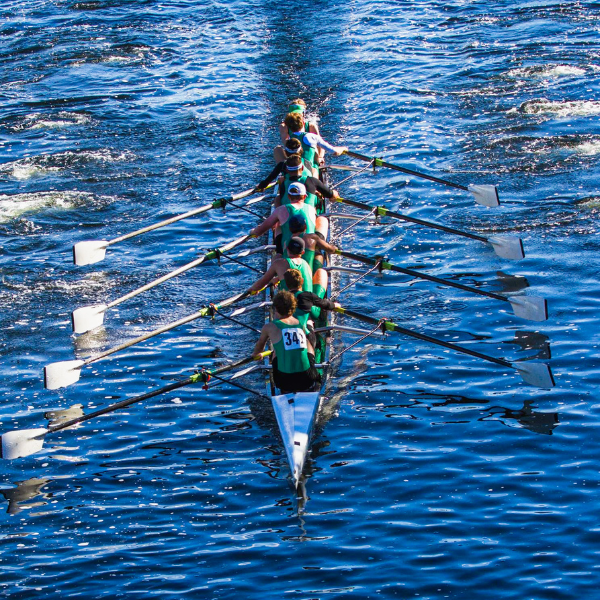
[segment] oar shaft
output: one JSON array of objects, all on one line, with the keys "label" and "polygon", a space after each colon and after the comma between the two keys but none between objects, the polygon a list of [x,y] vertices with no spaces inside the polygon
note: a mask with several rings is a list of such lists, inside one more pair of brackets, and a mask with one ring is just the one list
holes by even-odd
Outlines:
[{"label": "oar shaft", "polygon": [[[512,364],[506,360],[500,359],[448,342],[404,328],[390,321],[385,321],[385,329],[389,331],[395,331],[398,333],[440,346],[497,364],[505,367],[514,368]],[[379,320],[348,309],[335,309],[341,313],[365,322],[376,324]]]},{"label": "oar shaft", "polygon": [[209,260],[217,259],[219,254],[227,251],[243,243],[249,239],[249,236],[243,236],[216,250],[211,251],[199,258],[137,289],[113,301],[107,305],[107,309],[111,308],[148,290],[185,272]]},{"label": "oar shaft", "polygon": [[137,230],[110,240],[106,245],[109,246],[126,240],[163,227],[184,219],[206,212],[214,208],[220,207],[222,201],[218,199],[209,204],[168,219],[162,221],[158,223]]},{"label": "oar shaft", "polygon": [[[224,207],[227,205],[227,202],[239,200],[251,195],[254,193],[254,187],[227,198],[216,199],[211,203],[165,220],[118,237],[108,241],[107,246],[112,245],[154,230],[203,213],[213,209]],[[270,184],[266,189],[270,187],[275,184]]]},{"label": "oar shaft", "polygon": [[442,225],[401,214],[390,210],[382,206],[373,207],[367,204],[343,198],[338,198],[333,200],[351,206],[365,210],[373,211],[375,208],[377,216],[387,216],[398,219],[447,232],[453,234],[484,242],[488,241],[486,237],[456,229]]},{"label": "oar shaft", "polygon": [[[383,269],[401,273],[417,278],[434,282],[442,285],[459,289],[464,291],[499,300],[509,302],[509,297],[468,286],[455,282],[434,276],[415,270],[394,265],[386,261],[381,261],[381,268]],[[378,259],[344,251],[340,251],[338,255],[367,264],[376,264]]]},{"label": "oar shaft", "polygon": [[48,429],[49,433],[53,433],[81,423],[86,421],[109,413],[126,407],[138,402],[178,389],[191,384],[195,382],[191,377],[183,381],[175,383],[142,395],[115,403],[104,408],[75,419],[70,420],[55,426],[50,426]]},{"label": "oar shaft", "polygon": [[[194,375],[185,380],[168,385],[148,393],[118,402],[88,414],[48,428],[48,433],[53,433],[126,407],[131,405],[157,396],[201,381],[201,376]],[[218,375],[227,371],[240,367],[253,361],[260,360],[271,354],[271,351],[265,351],[257,358],[251,356],[231,364],[212,371],[206,371],[207,376]]]},{"label": "oar shaft", "polygon": [[422,178],[461,190],[468,191],[468,187],[458,184],[413,170],[389,163],[377,158],[364,155],[351,151],[346,151],[345,153],[350,156],[365,161],[374,161],[374,165],[388,168],[411,175]]},{"label": "oar shaft", "polygon": [[[210,313],[210,308],[206,307],[173,323],[168,324],[149,333],[110,349],[96,356],[90,358],[83,362],[82,366],[88,365],[120,351],[163,333],[201,317],[207,317]],[[217,305],[217,307],[224,307],[247,297],[250,292],[245,292],[229,298]]]}]

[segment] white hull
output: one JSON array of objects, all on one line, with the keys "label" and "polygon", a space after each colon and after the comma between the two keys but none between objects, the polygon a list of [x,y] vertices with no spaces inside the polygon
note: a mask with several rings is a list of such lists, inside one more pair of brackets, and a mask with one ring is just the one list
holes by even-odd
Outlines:
[{"label": "white hull", "polygon": [[272,396],[272,403],[277,420],[295,486],[297,486],[303,470],[312,435],[313,424],[319,407],[320,392],[299,392],[301,393]]}]

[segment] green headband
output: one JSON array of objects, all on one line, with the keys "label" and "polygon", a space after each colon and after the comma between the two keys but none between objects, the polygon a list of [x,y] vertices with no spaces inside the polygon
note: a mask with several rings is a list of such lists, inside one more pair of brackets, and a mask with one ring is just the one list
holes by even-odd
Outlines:
[{"label": "green headband", "polygon": [[305,111],[305,107],[301,105],[297,104],[292,104],[288,106],[289,113],[304,113]]}]

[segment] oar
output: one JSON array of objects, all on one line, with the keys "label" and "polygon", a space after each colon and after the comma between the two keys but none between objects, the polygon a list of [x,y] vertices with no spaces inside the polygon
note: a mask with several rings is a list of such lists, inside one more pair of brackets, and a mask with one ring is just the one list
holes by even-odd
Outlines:
[{"label": "oar", "polygon": [[[516,370],[525,382],[537,387],[550,388],[556,386],[549,366],[545,363],[530,361],[519,361],[511,362],[484,354],[453,343],[447,342],[400,326],[386,319],[382,327],[386,331],[394,331],[403,335],[440,346]],[[379,319],[344,308],[336,308],[335,311],[368,323],[377,324]]]},{"label": "oar", "polygon": [[[218,375],[237,368],[254,361],[260,361],[272,352],[266,351],[259,355],[248,357],[229,365],[212,370],[208,370],[196,373],[183,381],[171,384],[151,392],[118,402],[91,413],[56,425],[52,425],[46,428],[42,428],[10,431],[1,436],[0,457],[10,460],[30,455],[42,449],[45,436],[126,407],[131,405],[198,382],[208,382],[211,376]],[[232,379],[248,372],[247,370],[242,373],[236,374]],[[220,381],[210,385],[218,385]]]},{"label": "oar", "polygon": [[[229,298],[218,304],[206,307],[188,316],[159,328],[149,333],[138,337],[128,342],[119,345],[86,360],[63,361],[49,364],[44,369],[44,384],[46,389],[56,389],[70,385],[78,381],[80,377],[82,367],[86,366],[158,335],[199,318],[212,316],[214,311],[242,300],[251,295],[250,290]],[[260,303],[239,309],[233,312],[231,316],[236,316],[265,304]]]},{"label": "oar", "polygon": [[[97,263],[105,258],[106,249],[110,246],[176,222],[208,211],[212,209],[223,208],[229,203],[246,197],[256,193],[254,188],[234,195],[227,198],[216,199],[211,203],[198,208],[149,226],[118,237],[111,240],[92,240],[79,242],[73,246],[73,259],[75,264],[80,266]],[[244,206],[249,206],[263,200],[268,196],[264,195],[249,202]],[[265,190],[275,185],[275,182],[268,185]]]},{"label": "oar", "polygon": [[104,321],[105,314],[107,310],[150,289],[203,263],[218,258],[221,254],[238,246],[250,239],[250,236],[245,235],[215,250],[213,250],[173,271],[164,275],[145,285],[107,304],[92,305],[79,308],[72,312],[72,324],[74,333],[84,333],[102,325]]},{"label": "oar", "polygon": [[498,236],[486,237],[468,232],[430,222],[398,213],[390,210],[383,206],[376,206],[374,207],[364,203],[344,198],[332,198],[330,201],[338,202],[364,210],[367,210],[379,216],[386,216],[440,230],[449,233],[483,242],[491,245],[498,256],[506,259],[519,260],[525,257],[522,240],[518,237],[514,236]]},{"label": "oar", "polygon": [[352,151],[346,151],[345,154],[364,161],[373,162],[375,167],[384,167],[425,179],[451,187],[472,193],[476,202],[482,205],[490,207],[495,207],[499,205],[499,200],[497,187],[493,185],[481,185],[471,184],[465,186],[439,178],[417,171],[398,166],[384,161],[375,157],[371,157]]},{"label": "oar", "polygon": [[548,317],[547,301],[543,298],[523,295],[508,296],[475,288],[452,281],[436,277],[423,272],[394,265],[382,257],[370,257],[359,254],[338,250],[336,254],[362,263],[374,265],[380,262],[380,269],[402,273],[417,278],[431,281],[442,285],[456,288],[468,292],[510,303],[515,315],[521,318],[534,321],[545,321]]}]

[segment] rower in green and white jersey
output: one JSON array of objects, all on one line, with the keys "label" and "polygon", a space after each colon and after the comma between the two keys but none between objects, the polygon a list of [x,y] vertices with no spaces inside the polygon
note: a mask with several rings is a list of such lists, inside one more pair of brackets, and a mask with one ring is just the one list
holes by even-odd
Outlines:
[{"label": "rower in green and white jersey", "polygon": [[333,152],[335,156],[339,156],[349,149],[344,146],[334,146],[325,141],[320,135],[305,131],[305,121],[303,115],[299,113],[291,113],[286,116],[284,122],[290,131],[289,137],[296,138],[300,140],[303,150],[302,156],[310,161],[314,167],[319,168],[320,164],[318,150],[322,149],[326,151]]},{"label": "rower in green and white jersey", "polygon": [[287,258],[274,258],[267,272],[250,287],[249,291],[255,293],[261,290],[273,281],[280,281],[280,289],[286,289],[286,285],[283,281],[285,272],[290,269],[294,269],[299,270],[303,278],[303,291],[313,292],[313,275],[311,269],[302,257],[305,246],[304,241],[300,238],[291,238],[286,247],[287,253]]},{"label": "rower in green and white jersey", "polygon": [[[303,115],[305,122],[305,131],[320,135],[320,131],[316,122],[306,117],[306,102],[302,99],[298,98],[291,101],[288,105],[287,114],[297,113]],[[281,141],[284,143],[289,138],[290,132],[286,124],[282,121],[279,126],[279,130]]]},{"label": "rower in green and white jersey", "polygon": [[338,248],[325,241],[323,233],[320,230],[313,233],[308,232],[307,223],[303,215],[299,214],[294,216],[289,219],[286,225],[291,237],[301,237],[305,243],[305,252],[303,257],[309,265],[314,273],[323,266],[323,259],[322,252],[333,254],[337,252]]},{"label": "rower in green and white jersey", "polygon": [[[300,141],[294,138],[287,139],[283,148],[285,156],[284,161],[278,163],[272,170],[267,177],[257,184],[254,191],[259,192],[264,190],[271,182],[276,180],[278,176],[287,174],[286,160],[292,156],[296,156],[301,157],[302,149]],[[312,175],[312,168],[310,163],[306,159],[301,159],[304,169],[303,174]],[[297,175],[297,168],[293,173]]]},{"label": "rower in green and white jersey", "polygon": [[[302,290],[303,284],[303,279],[301,273],[297,270],[290,269],[284,273],[284,280],[289,291],[296,297],[297,305],[294,315],[300,322],[304,326],[306,326],[309,332],[309,339],[314,346],[316,342],[316,337],[314,333],[312,319],[317,318],[320,314],[322,310],[333,310],[340,307],[339,303],[329,300],[325,298],[325,293],[319,294],[315,291],[317,286],[313,282],[313,292],[306,292]],[[321,269],[322,272],[326,274],[325,270]]]},{"label": "rower in green and white jersey", "polygon": [[[304,117],[304,132],[311,133],[320,136],[320,132],[316,122],[305,117],[306,111],[306,104],[303,99],[298,98],[291,101],[288,106],[287,114],[298,113]],[[275,163],[282,161],[282,152],[286,145],[286,141],[290,139],[291,132],[286,124],[282,121],[279,126],[280,140],[281,138],[282,145],[276,147],[274,151]],[[323,151],[321,148],[319,158],[322,158]],[[314,176],[318,176],[318,169],[313,174]]]},{"label": "rower in green and white jersey", "polygon": [[306,194],[306,190],[305,186],[299,183],[294,183],[289,185],[288,192],[290,204],[277,206],[267,219],[250,231],[249,235],[257,237],[265,233],[271,228],[275,228],[275,243],[277,251],[280,255],[283,251],[283,240],[287,241],[292,237],[289,233],[289,229],[286,225],[289,219],[293,216],[300,214],[304,215],[307,225],[307,231],[311,233],[318,231],[326,238],[328,227],[328,222],[326,218],[317,216],[315,208],[305,203]]},{"label": "rower in green and white jersey", "polygon": [[293,183],[300,183],[305,187],[307,197],[304,202],[318,208],[316,213],[321,214],[325,211],[325,204],[323,198],[331,199],[335,199],[339,197],[338,191],[326,185],[318,179],[309,175],[305,172],[300,174],[302,167],[301,159],[295,155],[286,160],[286,168],[287,174],[280,180],[279,189],[279,194],[275,201],[275,205],[284,204],[290,202],[288,188]]},{"label": "rower in green and white jersey", "polygon": [[320,385],[321,377],[314,365],[314,349],[308,338],[307,331],[293,315],[297,305],[295,296],[287,291],[280,291],[273,299],[273,305],[275,312],[275,320],[264,325],[259,338],[253,350],[253,355],[258,356],[264,349],[268,341],[272,343],[275,354],[273,362],[273,377],[275,385],[284,394],[313,390]]}]

